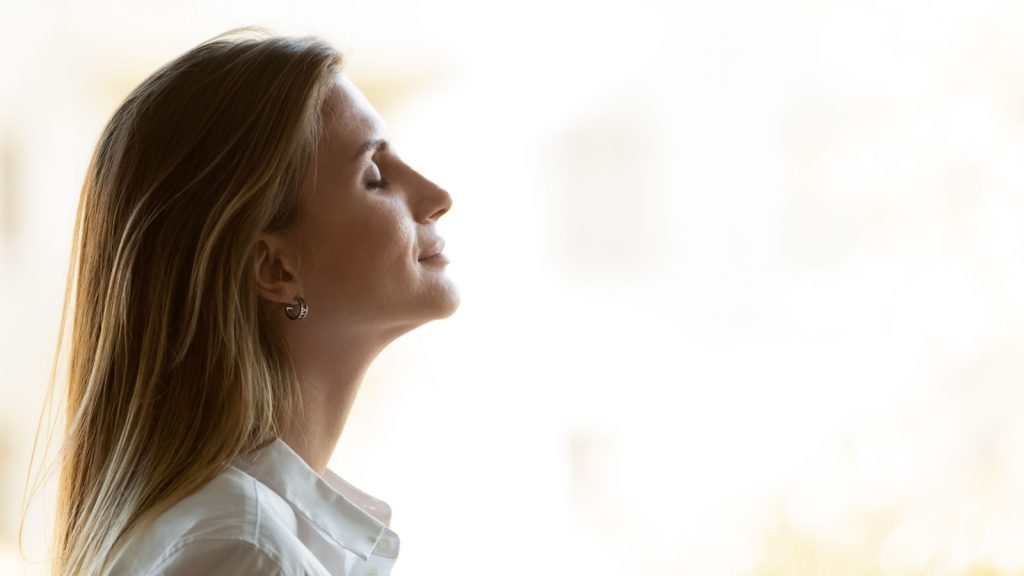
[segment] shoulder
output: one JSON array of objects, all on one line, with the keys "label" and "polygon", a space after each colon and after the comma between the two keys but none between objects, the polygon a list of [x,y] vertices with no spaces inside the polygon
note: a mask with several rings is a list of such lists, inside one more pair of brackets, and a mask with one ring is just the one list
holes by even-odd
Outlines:
[{"label": "shoulder", "polygon": [[210,573],[301,576],[324,573],[315,558],[298,537],[297,519],[290,506],[269,488],[237,468],[229,467],[199,490],[176,504],[127,542],[111,574],[177,575]]}]

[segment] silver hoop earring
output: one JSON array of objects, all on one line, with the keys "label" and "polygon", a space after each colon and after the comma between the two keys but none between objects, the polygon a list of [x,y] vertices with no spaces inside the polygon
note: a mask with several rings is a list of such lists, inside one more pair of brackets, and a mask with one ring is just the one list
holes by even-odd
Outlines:
[{"label": "silver hoop earring", "polygon": [[294,310],[294,305],[286,305],[285,312],[287,317],[292,320],[299,320],[306,317],[309,309],[303,298],[297,297],[299,308],[299,310],[297,314],[293,316],[292,314]]}]

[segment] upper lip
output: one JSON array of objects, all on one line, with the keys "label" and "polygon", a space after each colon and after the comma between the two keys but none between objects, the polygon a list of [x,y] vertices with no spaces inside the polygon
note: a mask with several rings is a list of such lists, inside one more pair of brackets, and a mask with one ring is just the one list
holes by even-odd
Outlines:
[{"label": "upper lip", "polygon": [[441,253],[444,249],[445,243],[443,239],[439,239],[428,249],[421,253],[419,260],[426,259]]}]

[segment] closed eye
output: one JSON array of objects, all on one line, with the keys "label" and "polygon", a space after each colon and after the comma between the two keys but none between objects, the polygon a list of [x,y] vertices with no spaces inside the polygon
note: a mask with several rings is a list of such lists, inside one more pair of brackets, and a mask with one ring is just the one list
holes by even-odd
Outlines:
[{"label": "closed eye", "polygon": [[370,162],[370,170],[368,170],[367,177],[370,178],[367,182],[366,186],[371,189],[382,189],[388,187],[388,180],[383,176],[379,166],[378,166],[376,162]]}]

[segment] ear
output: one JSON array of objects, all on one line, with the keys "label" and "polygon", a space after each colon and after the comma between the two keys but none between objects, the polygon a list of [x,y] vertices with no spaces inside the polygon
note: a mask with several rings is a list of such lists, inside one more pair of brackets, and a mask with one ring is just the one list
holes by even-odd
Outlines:
[{"label": "ear", "polygon": [[254,277],[258,296],[264,300],[292,305],[302,292],[294,250],[290,246],[286,239],[277,234],[265,233],[258,238],[253,251]]}]

